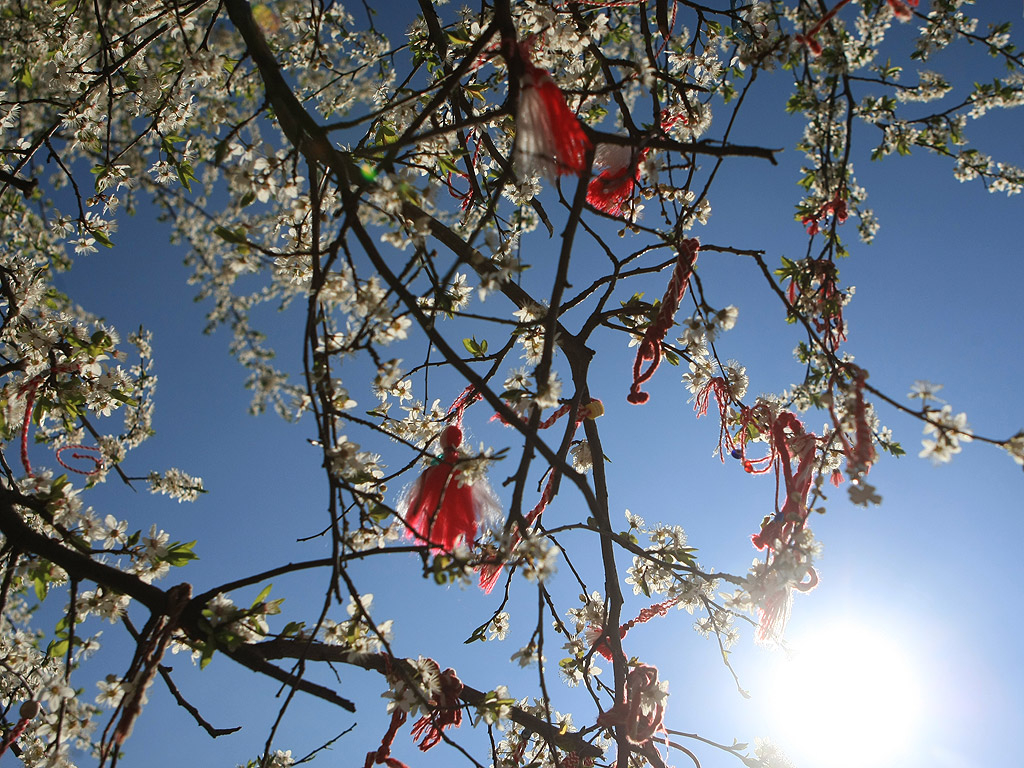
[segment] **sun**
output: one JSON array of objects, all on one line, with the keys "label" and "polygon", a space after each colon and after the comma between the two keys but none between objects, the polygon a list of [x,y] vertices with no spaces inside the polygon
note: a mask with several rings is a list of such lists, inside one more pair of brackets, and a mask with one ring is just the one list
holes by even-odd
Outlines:
[{"label": "sun", "polygon": [[769,708],[768,718],[777,737],[796,764],[830,768],[878,768],[901,765],[901,759],[913,750],[921,724],[926,696],[915,660],[909,649],[875,628],[846,622],[833,624],[792,639],[790,653],[779,652],[779,660],[768,679],[762,699]]}]

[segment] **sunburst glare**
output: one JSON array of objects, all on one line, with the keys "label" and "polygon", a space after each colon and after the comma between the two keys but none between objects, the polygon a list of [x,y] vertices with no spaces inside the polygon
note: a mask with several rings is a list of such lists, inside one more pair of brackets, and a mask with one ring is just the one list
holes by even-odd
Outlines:
[{"label": "sunburst glare", "polygon": [[922,679],[909,648],[876,630],[854,623],[838,623],[791,639],[789,652],[779,654],[762,699],[770,709],[769,719],[775,735],[797,765],[812,765],[824,768],[879,768],[898,765],[913,747],[922,719],[925,696]]}]

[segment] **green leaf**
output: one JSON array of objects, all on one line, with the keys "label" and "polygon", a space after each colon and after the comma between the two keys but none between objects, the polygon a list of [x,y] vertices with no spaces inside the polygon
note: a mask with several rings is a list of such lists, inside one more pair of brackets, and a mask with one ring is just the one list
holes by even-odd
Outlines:
[{"label": "green leaf", "polygon": [[215,650],[212,644],[208,643],[202,646],[201,652],[200,669],[205,669],[212,659]]},{"label": "green leaf", "polygon": [[251,607],[255,608],[261,605],[266,599],[269,595],[272,589],[272,584],[268,584],[259,594],[253,602]]},{"label": "green leaf", "polygon": [[59,658],[65,656],[69,647],[69,641],[66,639],[62,640],[56,641],[50,643],[47,649],[47,656],[55,658]]},{"label": "green leaf", "polygon": [[246,246],[248,243],[244,229],[240,227],[237,230],[233,231],[221,226],[217,226],[214,230],[215,234],[228,242]]},{"label": "green leaf", "polygon": [[480,358],[486,355],[488,348],[488,343],[485,339],[479,342],[473,337],[463,339],[463,344],[467,351],[476,358]]},{"label": "green leaf", "polygon": [[471,98],[480,100],[481,101],[485,101],[485,94],[487,86],[484,84],[470,84],[463,87],[463,91],[467,93]]},{"label": "green leaf", "polygon": [[485,632],[489,622],[476,628],[469,638],[464,641],[464,644],[469,644],[480,641],[485,641]]},{"label": "green leaf", "polygon": [[110,393],[112,397],[122,403],[132,407],[137,407],[139,403],[138,401],[118,390],[112,390]]},{"label": "green leaf", "polygon": [[437,158],[438,164],[444,173],[459,173],[458,167],[455,165],[454,158],[447,156],[441,156]]},{"label": "green leaf", "polygon": [[175,543],[170,546],[167,553],[162,559],[172,567],[182,567],[190,561],[200,559],[192,550],[197,542],[192,541],[187,543]]}]

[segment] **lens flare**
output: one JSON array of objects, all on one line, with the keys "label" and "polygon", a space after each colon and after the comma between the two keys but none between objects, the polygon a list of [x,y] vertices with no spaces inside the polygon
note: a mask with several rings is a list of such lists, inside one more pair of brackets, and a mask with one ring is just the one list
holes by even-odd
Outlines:
[{"label": "lens flare", "polygon": [[878,768],[897,765],[914,748],[926,695],[910,649],[878,630],[844,622],[793,638],[791,652],[779,657],[762,698],[766,702],[775,737],[797,765],[814,765],[823,768]]}]

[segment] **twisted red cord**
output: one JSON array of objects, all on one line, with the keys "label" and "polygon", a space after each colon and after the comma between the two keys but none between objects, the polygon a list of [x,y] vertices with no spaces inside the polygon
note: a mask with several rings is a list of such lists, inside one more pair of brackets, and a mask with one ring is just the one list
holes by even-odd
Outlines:
[{"label": "twisted red cord", "polygon": [[[645,744],[657,733],[663,729],[664,707],[651,693],[658,689],[658,671],[654,666],[638,665],[627,674],[623,699],[598,717],[597,724],[607,728],[617,727],[630,743],[636,745]],[[647,711],[643,707],[645,697],[649,699]],[[626,762],[620,759],[619,764],[624,766]]]},{"label": "twisted red cord", "polygon": [[[786,541],[792,533],[802,527],[808,514],[807,499],[812,482],[817,443],[817,435],[805,431],[802,423],[792,412],[783,412],[774,422],[771,429],[773,451],[777,457],[775,464],[778,479],[780,468],[785,488],[785,500],[772,518],[764,522],[760,531],[752,537],[752,541],[759,550],[772,547],[775,541]],[[796,457],[797,469],[793,472],[792,461]]]},{"label": "twisted red cord", "polygon": [[[650,606],[641,610],[637,617],[621,625],[619,629],[620,639],[624,639],[629,630],[638,624],[645,623],[658,616],[663,616],[683,598],[677,597]],[[595,645],[595,650],[609,661],[613,661],[613,655],[603,636]]]},{"label": "twisted red cord", "polygon": [[90,470],[84,470],[71,466],[62,459],[62,454],[67,450],[95,452],[99,455],[100,451],[98,447],[73,444],[60,447],[55,452],[55,456],[59,464],[70,471],[78,474],[89,476],[95,475],[101,472],[103,465],[101,458],[87,453],[72,452],[71,458],[75,460],[87,460],[93,462],[94,467]]},{"label": "twisted red cord", "polygon": [[[685,293],[698,255],[699,243],[696,239],[686,239],[680,245],[679,252],[672,275],[657,316],[646,330],[639,347],[633,368],[633,382],[627,400],[634,404],[642,404],[648,401],[649,395],[640,390],[640,386],[651,378],[659,366],[662,357],[661,344],[665,336],[674,323],[674,316]],[[646,372],[641,370],[644,361],[652,361]]]},{"label": "twisted red cord", "polygon": [[468,385],[453,402],[446,414],[446,419],[455,417],[454,425],[461,425],[464,413],[467,408],[482,398],[482,395],[475,389],[474,385]]},{"label": "twisted red cord", "polygon": [[28,386],[25,408],[25,414],[23,419],[20,450],[21,448],[21,461],[28,477],[34,477],[28,454],[28,437],[36,393],[39,381],[34,379]]}]

